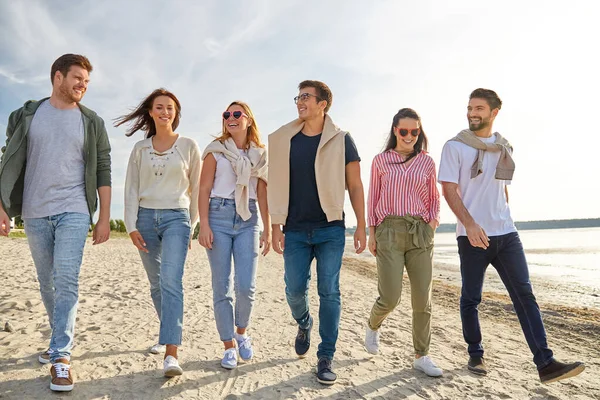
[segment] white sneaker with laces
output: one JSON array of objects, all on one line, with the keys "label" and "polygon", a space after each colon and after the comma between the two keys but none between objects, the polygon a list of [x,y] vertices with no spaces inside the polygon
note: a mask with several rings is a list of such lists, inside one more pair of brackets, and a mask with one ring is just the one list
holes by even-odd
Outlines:
[{"label": "white sneaker with laces", "polygon": [[241,335],[235,332],[234,337],[238,345],[238,350],[240,358],[244,361],[249,361],[253,356],[253,351],[251,343],[251,337],[245,335]]},{"label": "white sneaker with laces", "polygon": [[153,354],[160,354],[164,353],[166,349],[166,345],[162,345],[157,343],[150,348],[149,352]]},{"label": "white sneaker with laces", "polygon": [[428,356],[422,356],[422,357],[415,359],[413,366],[414,368],[423,372],[427,375],[431,377],[439,377],[443,375],[443,370],[435,365],[432,359]]},{"label": "white sneaker with laces", "polygon": [[41,353],[38,357],[38,361],[42,364],[46,364],[50,363],[50,357],[53,351],[52,349],[48,348],[45,352]]},{"label": "white sneaker with laces", "polygon": [[379,330],[375,331],[370,329],[370,328],[367,323],[365,339],[365,347],[368,353],[373,354],[378,354],[379,350]]},{"label": "white sneaker with laces", "polygon": [[167,377],[172,377],[182,375],[183,370],[182,369],[178,364],[178,360],[174,357],[170,355],[164,359],[163,366],[164,376]]},{"label": "white sneaker with laces", "polygon": [[237,367],[237,357],[238,359],[237,349],[235,347],[225,350],[223,358],[221,362],[221,366],[224,368],[229,369],[233,369]]}]

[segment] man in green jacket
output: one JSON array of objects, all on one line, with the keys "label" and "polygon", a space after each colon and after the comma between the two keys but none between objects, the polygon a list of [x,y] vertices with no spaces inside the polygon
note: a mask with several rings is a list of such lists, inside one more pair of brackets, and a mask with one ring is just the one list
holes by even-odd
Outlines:
[{"label": "man in green jacket", "polygon": [[52,333],[49,349],[38,357],[41,363],[52,363],[50,388],[55,391],[70,391],[73,387],[70,360],[78,300],[78,282],[84,247],[91,222],[97,206],[97,192],[100,199],[100,209],[98,222],[93,231],[93,245],[108,241],[110,231],[111,171],[110,146],[103,120],[94,112],[79,104],[87,89],[92,66],[85,56],[66,53],[54,62],[51,69],[52,97],[29,102],[9,115],[6,146],[2,148],[0,171],[0,235],[7,236],[10,230],[10,218],[21,215],[25,225],[25,230],[37,273],[42,299],[49,317]]}]

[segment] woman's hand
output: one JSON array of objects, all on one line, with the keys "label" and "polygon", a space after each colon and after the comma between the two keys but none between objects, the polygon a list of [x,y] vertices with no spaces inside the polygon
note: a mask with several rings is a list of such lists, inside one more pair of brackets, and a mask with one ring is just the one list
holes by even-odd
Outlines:
[{"label": "woman's hand", "polygon": [[208,249],[212,249],[212,245],[214,237],[213,238],[213,233],[208,224],[208,223],[202,224],[204,223],[201,223],[198,238],[199,244],[204,247]]},{"label": "woman's hand", "polygon": [[373,256],[376,256],[376,247],[377,247],[376,243],[376,239],[374,234],[370,234],[372,235],[369,235],[368,243],[368,247],[370,252]]},{"label": "woman's hand", "polygon": [[149,252],[147,248],[146,249],[146,244],[141,234],[137,230],[132,232],[129,235],[135,247],[139,250],[147,253]]},{"label": "woman's hand", "polygon": [[272,240],[272,236],[270,230],[271,229],[265,229],[261,235],[260,240],[260,248],[262,248],[263,249],[261,255],[265,256],[269,253],[271,246]]}]

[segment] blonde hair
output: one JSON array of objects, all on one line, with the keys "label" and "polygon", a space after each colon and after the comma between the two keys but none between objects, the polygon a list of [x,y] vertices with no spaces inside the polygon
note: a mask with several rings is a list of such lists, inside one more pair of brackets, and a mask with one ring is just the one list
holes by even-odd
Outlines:
[{"label": "blonde hair", "polygon": [[[247,129],[247,134],[248,148],[252,142],[258,147],[264,148],[266,146],[261,143],[260,136],[260,132],[257,125],[255,118],[249,106],[245,102],[239,101],[234,101],[226,108],[229,109],[232,105],[237,105],[243,108],[244,112],[252,123]],[[215,139],[219,141],[223,142],[232,136],[227,130],[226,123],[225,119],[222,122],[222,132],[220,136]]]}]

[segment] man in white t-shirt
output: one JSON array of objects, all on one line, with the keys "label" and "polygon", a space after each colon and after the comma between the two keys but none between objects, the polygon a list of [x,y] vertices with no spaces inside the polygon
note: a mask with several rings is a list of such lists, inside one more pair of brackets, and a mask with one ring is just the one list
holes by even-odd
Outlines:
[{"label": "man in white t-shirt", "polygon": [[444,197],[457,218],[457,240],[461,265],[462,287],[460,310],[464,338],[468,346],[469,357],[468,370],[479,375],[487,375],[487,368],[483,356],[482,338],[478,315],[478,306],[481,301],[485,271],[490,263],[494,266],[508,291],[543,384],[550,383],[577,375],[586,367],[580,362],[565,364],[554,359],[552,350],[547,346],[546,333],[541,314],[530,283],[528,268],[522,244],[510,214],[507,186],[511,181],[514,170],[511,144],[498,133],[492,133],[492,126],[502,104],[497,94],[490,89],[476,89],[471,93],[467,113],[469,128],[447,142],[442,151],[438,180],[442,184]]}]

